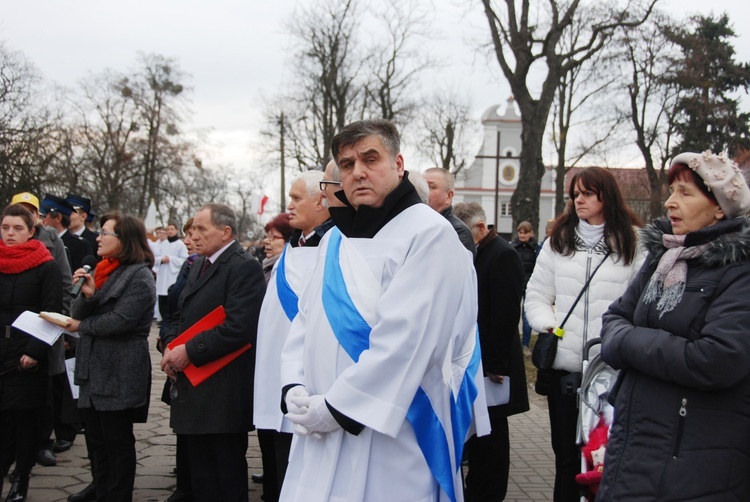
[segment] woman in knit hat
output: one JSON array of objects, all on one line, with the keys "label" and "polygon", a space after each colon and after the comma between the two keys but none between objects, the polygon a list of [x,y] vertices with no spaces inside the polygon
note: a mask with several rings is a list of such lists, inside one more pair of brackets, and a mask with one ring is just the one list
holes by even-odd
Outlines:
[{"label": "woman in knit hat", "polygon": [[745,216],[750,206],[750,190],[741,172],[731,160],[708,152],[684,153],[675,157],[668,173],[670,195],[665,204],[668,220],[657,220],[643,231],[642,241],[649,252],[648,260],[622,297],[612,305],[603,318],[602,355],[606,362],[621,372],[614,394],[616,412],[605,459],[604,475],[596,500],[750,500],[750,286],[750,224]]}]

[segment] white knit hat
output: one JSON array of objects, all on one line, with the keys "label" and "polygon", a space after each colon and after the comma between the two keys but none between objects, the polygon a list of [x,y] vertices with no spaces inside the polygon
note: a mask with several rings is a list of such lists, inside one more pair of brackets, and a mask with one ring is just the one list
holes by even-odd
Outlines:
[{"label": "white knit hat", "polygon": [[736,164],[722,154],[714,155],[709,149],[701,154],[688,152],[679,154],[672,159],[672,165],[680,163],[686,165],[701,177],[709,191],[713,193],[726,217],[730,219],[747,213],[750,208],[750,190],[744,177]]}]

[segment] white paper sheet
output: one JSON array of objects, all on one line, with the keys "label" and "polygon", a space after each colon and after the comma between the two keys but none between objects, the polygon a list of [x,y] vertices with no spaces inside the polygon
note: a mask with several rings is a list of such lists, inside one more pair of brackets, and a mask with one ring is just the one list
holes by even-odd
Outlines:
[{"label": "white paper sheet", "polygon": [[75,358],[71,358],[65,360],[67,375],[73,399],[79,399],[79,389],[78,385],[74,384]]},{"label": "white paper sheet", "polygon": [[40,318],[37,313],[29,311],[25,311],[13,322],[12,326],[33,336],[51,346],[65,330],[60,326]]},{"label": "white paper sheet", "polygon": [[484,378],[485,389],[487,405],[492,406],[503,405],[509,403],[510,391],[510,379],[507,375],[503,377],[503,383],[500,384],[490,381],[489,377]]}]

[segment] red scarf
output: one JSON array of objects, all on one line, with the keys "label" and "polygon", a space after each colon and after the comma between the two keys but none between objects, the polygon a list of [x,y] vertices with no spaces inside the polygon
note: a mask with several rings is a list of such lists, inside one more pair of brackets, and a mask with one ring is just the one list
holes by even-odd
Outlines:
[{"label": "red scarf", "polygon": [[25,243],[11,246],[8,246],[0,239],[0,273],[5,274],[17,274],[36,267],[44,263],[53,259],[50,253],[41,241],[32,238]]},{"label": "red scarf", "polygon": [[120,261],[115,258],[105,258],[98,263],[96,267],[94,276],[96,289],[101,289],[104,284],[111,274],[113,272],[120,266]]}]

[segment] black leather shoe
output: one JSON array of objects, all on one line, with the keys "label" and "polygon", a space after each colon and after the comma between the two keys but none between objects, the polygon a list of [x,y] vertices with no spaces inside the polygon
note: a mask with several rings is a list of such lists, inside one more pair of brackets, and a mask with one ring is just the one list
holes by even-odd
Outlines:
[{"label": "black leather shoe", "polygon": [[6,502],[25,502],[28,490],[29,478],[28,474],[25,476],[18,476],[16,480],[13,482],[6,498]]},{"label": "black leather shoe", "polygon": [[52,450],[55,453],[59,453],[67,451],[73,446],[73,442],[64,440],[56,440],[53,445]]},{"label": "black leather shoe", "polygon": [[167,502],[193,502],[193,498],[191,494],[178,489],[176,489],[169,498],[164,501]]},{"label": "black leather shoe", "polygon": [[252,482],[257,483],[263,483],[263,475],[262,473],[260,474],[252,474],[251,477]]},{"label": "black leather shoe", "polygon": [[52,451],[48,449],[44,449],[39,451],[36,456],[36,462],[43,466],[56,466],[56,458]]},{"label": "black leather shoe", "polygon": [[70,502],[96,502],[96,485],[90,484],[80,492],[71,495],[66,499]]}]

